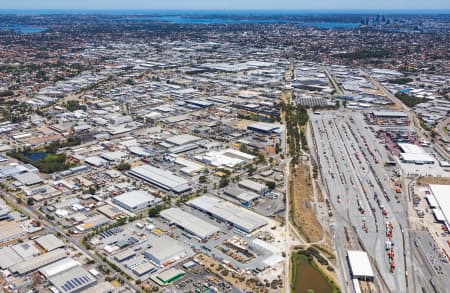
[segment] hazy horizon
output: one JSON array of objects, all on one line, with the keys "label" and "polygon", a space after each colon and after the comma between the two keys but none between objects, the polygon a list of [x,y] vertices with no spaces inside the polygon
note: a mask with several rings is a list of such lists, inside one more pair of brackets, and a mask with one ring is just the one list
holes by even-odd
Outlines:
[{"label": "hazy horizon", "polygon": [[44,8],[26,9],[8,9],[0,8],[0,14],[56,14],[79,14],[77,13],[87,14],[143,14],[147,13],[160,14],[164,13],[183,14],[210,13],[238,13],[269,14],[267,13],[276,14],[290,15],[313,14],[374,14],[374,13],[389,14],[450,14],[450,8],[442,9],[136,9],[116,8],[112,9],[94,8],[87,9],[77,8],[58,8],[48,9]]},{"label": "hazy horizon", "polygon": [[375,1],[343,0],[339,1],[333,0],[320,0],[315,2],[296,0],[277,0],[276,2],[271,0],[224,0],[220,1],[204,0],[176,0],[166,1],[144,0],[129,0],[125,2],[118,0],[97,0],[93,1],[89,0],[65,1],[57,0],[16,0],[14,1],[4,1],[0,10],[110,10],[376,10],[438,10],[446,10],[450,9],[450,1],[446,0],[381,0]]}]

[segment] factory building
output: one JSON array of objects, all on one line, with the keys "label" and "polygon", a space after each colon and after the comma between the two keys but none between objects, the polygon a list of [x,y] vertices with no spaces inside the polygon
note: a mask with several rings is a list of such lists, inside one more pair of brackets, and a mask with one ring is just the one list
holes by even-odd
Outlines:
[{"label": "factory building", "polygon": [[151,184],[161,188],[168,191],[172,191],[178,194],[189,191],[191,188],[190,182],[182,177],[177,176],[172,173],[168,171],[157,168],[147,165],[143,165],[130,169],[129,174],[133,176],[143,180]]},{"label": "factory building", "polygon": [[61,240],[52,234],[48,234],[40,237],[35,240],[36,244],[37,244],[43,249],[48,252],[59,248],[63,248],[66,244]]},{"label": "factory building", "polygon": [[131,268],[133,272],[136,276],[141,277],[147,274],[156,272],[157,270],[157,269],[151,262],[145,261],[143,261],[137,264],[134,264]]},{"label": "factory building", "polygon": [[429,154],[422,148],[416,145],[407,143],[398,143],[398,145],[402,152],[400,155],[401,160],[406,163],[411,163],[419,165],[428,164],[432,164],[436,163],[434,157]]},{"label": "factory building", "polygon": [[408,116],[405,112],[395,111],[374,111],[373,110],[372,115],[376,118],[392,119],[397,118],[408,118]]},{"label": "factory building", "polygon": [[162,236],[151,243],[152,247],[148,249],[144,252],[145,257],[151,261],[158,266],[163,267],[182,259],[187,256],[187,248],[183,244],[178,241],[167,236]]},{"label": "factory building", "polygon": [[211,151],[205,154],[195,156],[195,159],[206,164],[219,168],[223,167],[232,168],[240,164],[248,162],[254,160],[255,156],[235,150],[231,149],[216,151]]},{"label": "factory building", "polygon": [[261,195],[250,191],[244,191],[239,188],[236,188],[228,187],[224,189],[224,194],[235,199],[239,200],[239,202],[246,206],[250,206],[255,202],[261,197]]},{"label": "factory building", "polygon": [[22,185],[30,186],[42,183],[43,181],[41,177],[35,173],[31,172],[25,172],[27,173],[16,174],[12,176],[15,180],[16,180]]},{"label": "factory building", "polygon": [[91,275],[88,271],[83,268],[80,263],[70,258],[65,258],[55,263],[45,267],[39,270],[57,290],[64,293],[81,292],[86,289],[92,286],[96,283],[95,277]]},{"label": "factory building", "polygon": [[132,258],[136,256],[136,252],[131,248],[129,248],[124,250],[120,252],[119,252],[114,255],[114,259],[119,262],[122,262]]},{"label": "factory building", "polygon": [[437,185],[433,184],[429,186],[429,195],[427,195],[427,200],[430,206],[433,210],[434,217],[438,222],[443,223],[447,228],[450,232],[450,185]]},{"label": "factory building", "polygon": [[197,237],[203,240],[208,238],[220,231],[219,228],[197,217],[178,208],[172,208],[161,211],[160,216],[165,219],[171,223],[175,224],[184,230]]},{"label": "factory building", "polygon": [[161,286],[166,286],[178,280],[179,280],[185,276],[185,272],[174,268],[171,268],[167,270],[155,275],[151,277],[152,280]]},{"label": "factory building", "polygon": [[247,233],[250,233],[268,224],[268,221],[264,217],[259,215],[244,208],[235,205],[229,202],[213,196],[203,195],[188,202],[189,205],[206,213],[215,217],[220,220],[224,221],[233,226]]},{"label": "factory building", "polygon": [[144,191],[139,190],[137,191],[133,191],[122,194],[113,198],[113,202],[119,206],[131,212],[138,212],[144,209],[149,208],[157,204],[161,200],[155,197]]},{"label": "factory building", "polygon": [[9,268],[12,273],[16,273],[20,275],[23,275],[27,273],[32,272],[40,268],[50,264],[59,260],[66,257],[66,253],[64,249],[57,249],[50,252],[33,257],[21,262],[13,265]]},{"label": "factory building", "polygon": [[238,184],[239,187],[249,190],[261,195],[268,191],[268,187],[266,185],[247,179],[240,181]]},{"label": "factory building", "polygon": [[282,127],[278,124],[266,123],[261,122],[257,122],[247,126],[247,129],[253,131],[269,135],[270,134],[275,133],[279,133],[281,128]]}]

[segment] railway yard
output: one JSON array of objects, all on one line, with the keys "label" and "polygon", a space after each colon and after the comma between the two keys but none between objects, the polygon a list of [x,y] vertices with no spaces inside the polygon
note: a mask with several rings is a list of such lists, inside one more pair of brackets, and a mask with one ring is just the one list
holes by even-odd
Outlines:
[{"label": "railway yard", "polygon": [[[438,288],[445,288],[447,281],[439,277],[448,269],[447,259],[439,256],[439,249],[429,232],[412,232],[409,226],[410,219],[418,216],[407,213],[412,205],[407,185],[410,181],[405,173],[411,165],[394,158],[395,152],[379,136],[377,127],[369,125],[365,113],[345,110],[316,112],[310,116],[313,133],[313,144],[316,151],[314,155],[321,172],[323,189],[329,196],[328,200],[334,212],[330,231],[334,239],[337,257],[341,270],[339,276],[341,284],[352,284],[352,270],[347,270],[347,250],[361,250],[367,252],[374,271],[374,283],[360,282],[360,288],[370,288],[374,292],[433,292],[441,292]],[[406,123],[404,130],[414,132],[413,127]],[[422,165],[412,165],[422,169]],[[433,263],[440,263],[433,268]],[[359,292],[359,288],[355,288],[355,292]]]}]

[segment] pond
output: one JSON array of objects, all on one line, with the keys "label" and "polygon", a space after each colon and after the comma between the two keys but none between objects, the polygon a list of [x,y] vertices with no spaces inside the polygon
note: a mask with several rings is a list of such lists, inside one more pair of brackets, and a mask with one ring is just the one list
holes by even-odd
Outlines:
[{"label": "pond", "polygon": [[317,293],[333,293],[333,288],[328,284],[327,280],[323,277],[319,271],[318,271],[311,265],[306,257],[298,256],[297,261],[295,281],[295,293],[305,293],[308,289],[312,289]]},{"label": "pond", "polygon": [[47,157],[48,153],[44,152],[36,152],[34,153],[29,153],[25,154],[25,157],[33,161],[33,162],[38,161],[46,157]]}]

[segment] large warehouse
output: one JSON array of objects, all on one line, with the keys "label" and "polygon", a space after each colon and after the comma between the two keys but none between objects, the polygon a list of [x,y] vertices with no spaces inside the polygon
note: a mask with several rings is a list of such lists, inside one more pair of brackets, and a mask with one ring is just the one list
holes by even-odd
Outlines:
[{"label": "large warehouse", "polygon": [[247,126],[247,129],[253,131],[262,133],[267,134],[277,133],[280,132],[281,125],[272,123],[268,123],[258,122]]},{"label": "large warehouse", "polygon": [[163,236],[158,238],[151,242],[152,247],[148,249],[144,252],[145,257],[147,258],[157,265],[162,267],[168,265],[181,259],[187,256],[187,248],[183,244],[178,241],[167,236]]},{"label": "large warehouse", "polygon": [[350,271],[351,269],[352,278],[360,279],[362,280],[371,281],[374,279],[374,275],[369,258],[366,252],[362,251],[353,251],[349,250],[347,253],[349,263]]},{"label": "large warehouse", "polygon": [[183,134],[179,135],[173,136],[165,140],[168,142],[168,143],[179,146],[188,144],[196,142],[203,139],[200,138],[192,135],[186,134]]},{"label": "large warehouse", "polygon": [[145,191],[137,190],[138,191],[133,191],[122,194],[113,198],[113,202],[119,206],[131,212],[137,212],[142,210],[153,206],[161,200],[158,198],[156,198]]},{"label": "large warehouse", "polygon": [[379,118],[391,119],[394,118],[408,118],[408,116],[405,112],[395,111],[373,111],[372,114],[374,117]]},{"label": "large warehouse", "polygon": [[244,179],[239,182],[238,185],[240,187],[250,190],[259,194],[262,195],[267,191],[268,191],[268,187],[265,185],[248,179]]},{"label": "large warehouse", "polygon": [[175,224],[188,232],[201,239],[206,239],[220,231],[219,228],[195,216],[184,211],[179,208],[170,208],[165,210],[161,211],[160,215],[171,223]]},{"label": "large warehouse", "polygon": [[57,261],[61,259],[66,257],[66,253],[64,249],[59,248],[47,253],[34,257],[13,265],[9,269],[12,273],[16,273],[20,275],[23,275],[30,272],[34,271],[42,267]]},{"label": "large warehouse", "polygon": [[206,213],[215,217],[220,220],[225,221],[231,225],[247,233],[251,233],[255,230],[268,224],[268,221],[264,217],[259,215],[244,208],[235,205],[229,202],[213,196],[203,195],[188,202],[189,205]]},{"label": "large warehouse", "polygon": [[444,223],[450,232],[450,185],[429,185],[430,195],[427,196],[427,199],[433,209],[433,212],[437,220]]},{"label": "large warehouse", "polygon": [[240,164],[249,162],[256,158],[255,156],[235,150],[231,149],[225,149],[227,150],[215,151],[211,151],[205,154],[195,156],[195,159],[209,165],[216,167],[225,167],[232,168]]},{"label": "large warehouse", "polygon": [[161,188],[170,191],[177,193],[182,193],[190,190],[191,186],[189,181],[181,177],[177,176],[170,172],[162,169],[157,168],[147,165],[143,165],[136,167],[132,168],[129,172],[129,174]]},{"label": "large warehouse", "polygon": [[400,155],[401,160],[407,163],[422,164],[434,164],[435,160],[435,159],[422,148],[416,145],[407,143],[398,143],[398,145],[402,152]]}]

